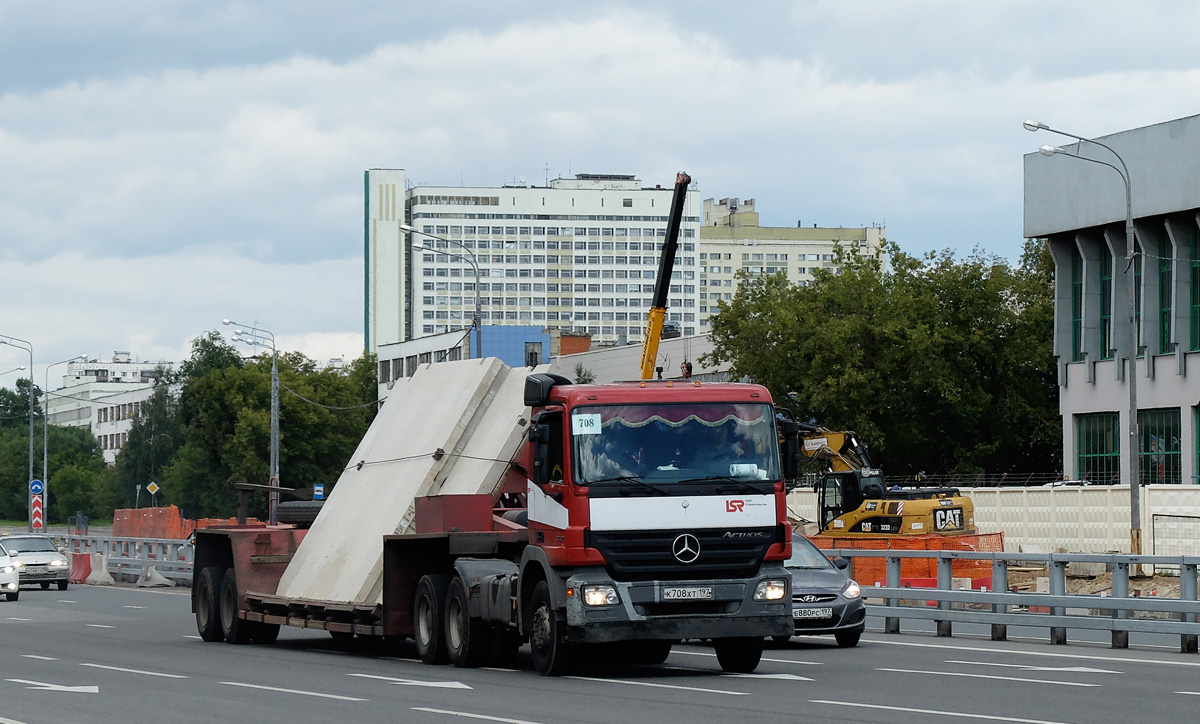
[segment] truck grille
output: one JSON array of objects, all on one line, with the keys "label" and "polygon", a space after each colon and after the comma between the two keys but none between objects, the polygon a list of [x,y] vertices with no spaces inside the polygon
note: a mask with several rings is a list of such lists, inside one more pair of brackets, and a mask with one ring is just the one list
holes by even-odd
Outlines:
[{"label": "truck grille", "polygon": [[[600,551],[606,560],[608,572],[617,580],[627,581],[646,580],[688,580],[749,577],[755,575],[769,546],[776,541],[777,533],[774,528],[736,530],[588,532],[586,545]],[[699,545],[699,555],[694,562],[686,564],[677,560],[673,553],[673,544],[680,533],[687,533],[695,537]],[[727,533],[756,534],[760,537],[740,538],[727,537]]]}]

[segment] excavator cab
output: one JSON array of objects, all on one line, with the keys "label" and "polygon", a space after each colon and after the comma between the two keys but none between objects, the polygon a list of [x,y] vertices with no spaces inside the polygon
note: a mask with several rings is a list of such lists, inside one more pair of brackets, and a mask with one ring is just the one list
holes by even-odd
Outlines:
[{"label": "excavator cab", "polygon": [[877,471],[855,471],[829,472],[818,481],[817,486],[821,528],[826,529],[836,519],[861,507],[866,499],[882,499],[885,493],[882,474]]}]

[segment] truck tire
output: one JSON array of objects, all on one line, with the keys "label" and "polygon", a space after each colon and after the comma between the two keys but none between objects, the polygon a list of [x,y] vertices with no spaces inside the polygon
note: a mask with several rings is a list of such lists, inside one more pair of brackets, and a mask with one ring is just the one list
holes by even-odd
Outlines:
[{"label": "truck tire", "polygon": [[413,614],[414,637],[419,657],[425,664],[445,664],[448,660],[444,631],[441,619],[444,610],[448,585],[448,576],[441,574],[424,575],[418,582],[412,610]]},{"label": "truck tire", "polygon": [[200,570],[193,593],[193,605],[198,633],[204,642],[214,642],[223,640],[224,634],[221,627],[219,609],[219,597],[225,572],[217,566],[210,566]]},{"label": "truck tire", "polygon": [[315,520],[325,501],[321,500],[295,500],[278,502],[276,506],[276,519],[278,523],[293,524],[301,528],[308,528]]},{"label": "truck tire", "polygon": [[480,619],[471,617],[467,587],[461,577],[455,576],[449,583],[443,617],[448,658],[453,665],[460,668],[473,668],[483,665],[487,660],[491,651],[492,628]]},{"label": "truck tire", "polygon": [[764,639],[760,637],[739,637],[731,638],[714,639],[714,646],[718,661],[723,671],[731,673],[751,673],[756,669],[760,661],[764,648]]},{"label": "truck tire", "polygon": [[565,634],[566,625],[565,620],[561,619],[553,606],[548,583],[541,580],[534,588],[530,604],[527,625],[531,651],[536,670],[542,676],[560,676],[569,673],[574,667],[577,649],[575,644],[566,640]]},{"label": "truck tire", "polygon": [[236,578],[233,568],[228,568],[224,574],[219,601],[220,623],[226,642],[233,644],[242,645],[250,643],[254,629],[254,622],[244,620],[238,617],[239,599],[237,591]]}]

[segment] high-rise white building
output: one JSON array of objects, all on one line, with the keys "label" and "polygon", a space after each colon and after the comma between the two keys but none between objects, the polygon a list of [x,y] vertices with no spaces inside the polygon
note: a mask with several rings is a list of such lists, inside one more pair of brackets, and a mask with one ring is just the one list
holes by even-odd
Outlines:
[{"label": "high-rise white building", "polygon": [[[600,343],[640,339],[650,303],[673,194],[672,185],[645,186],[632,175],[585,174],[551,180],[546,187],[522,185],[479,188],[421,186],[405,190],[402,220],[392,190],[403,184],[403,172],[371,170],[366,178],[366,347],[374,352],[378,345],[471,327],[475,307],[476,273],[468,259],[474,259],[479,270],[479,294],[483,324],[533,326],[590,333]],[[670,284],[668,319],[680,322],[685,334],[695,334],[698,326],[697,246],[700,224],[698,194],[689,190],[680,231],[680,246]],[[423,232],[402,236],[401,223]],[[428,250],[414,249],[413,243],[428,246]]]}]

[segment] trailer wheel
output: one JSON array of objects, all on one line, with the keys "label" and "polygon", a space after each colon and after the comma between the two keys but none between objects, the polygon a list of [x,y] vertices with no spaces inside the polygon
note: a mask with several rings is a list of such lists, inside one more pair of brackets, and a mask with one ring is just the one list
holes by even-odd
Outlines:
[{"label": "trailer wheel", "polygon": [[430,574],[422,577],[418,583],[413,606],[414,637],[419,657],[425,664],[445,664],[448,660],[444,631],[441,620],[445,605],[448,582],[448,576],[440,574]]},{"label": "trailer wheel", "polygon": [[756,669],[760,661],[764,648],[764,639],[760,637],[739,637],[731,638],[714,639],[714,646],[718,661],[723,671],[734,673],[751,673]]},{"label": "trailer wheel", "polygon": [[534,664],[539,674],[545,676],[559,676],[569,673],[575,662],[577,646],[565,638],[565,621],[561,620],[552,604],[549,587],[545,581],[539,581],[533,590],[527,627]]},{"label": "trailer wheel", "polygon": [[492,628],[480,619],[471,617],[467,587],[461,577],[455,576],[448,585],[444,621],[446,645],[449,659],[454,666],[462,668],[474,668],[480,666],[486,662],[491,651]]},{"label": "trailer wheel", "polygon": [[254,629],[254,622],[247,621],[238,617],[239,601],[236,582],[236,577],[233,568],[228,568],[225,573],[222,584],[219,604],[221,629],[224,633],[225,639],[228,643],[241,645],[250,643]]},{"label": "trailer wheel", "polygon": [[218,595],[222,587],[224,573],[221,568],[214,566],[209,566],[200,571],[193,593],[194,598],[193,602],[197,629],[202,640],[206,642],[214,642],[223,640],[224,636],[220,620]]}]

